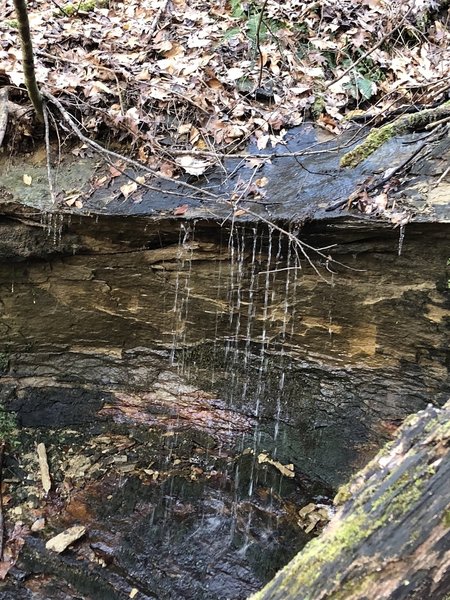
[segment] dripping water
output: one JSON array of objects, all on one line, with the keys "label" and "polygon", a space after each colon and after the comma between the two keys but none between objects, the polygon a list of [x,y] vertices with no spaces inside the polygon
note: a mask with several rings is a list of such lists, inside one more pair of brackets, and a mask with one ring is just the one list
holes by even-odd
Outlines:
[{"label": "dripping water", "polygon": [[176,261],[176,273],[174,295],[174,301],[172,310],[173,314],[173,324],[172,345],[170,355],[170,364],[174,365],[177,354],[177,350],[181,350],[181,355],[177,362],[178,369],[183,371],[185,364],[185,355],[187,344],[187,332],[189,308],[189,301],[191,293],[191,286],[192,262],[194,246],[193,243],[195,231],[195,222],[189,225],[181,224]]},{"label": "dripping water", "polygon": [[401,256],[402,251],[404,242],[405,232],[405,225],[403,224],[402,223],[399,227],[399,232],[398,251],[398,256]]}]

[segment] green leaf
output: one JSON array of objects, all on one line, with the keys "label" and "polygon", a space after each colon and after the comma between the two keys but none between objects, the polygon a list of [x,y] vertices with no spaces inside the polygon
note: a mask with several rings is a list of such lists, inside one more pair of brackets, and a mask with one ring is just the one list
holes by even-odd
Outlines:
[{"label": "green leaf", "polygon": [[223,38],[224,40],[228,40],[240,34],[241,30],[241,28],[239,27],[235,27],[230,29],[225,32]]},{"label": "green leaf", "polygon": [[371,98],[374,94],[375,87],[372,81],[363,77],[359,77],[357,80],[357,86],[359,91],[363,98],[367,100]]},{"label": "green leaf", "polygon": [[243,16],[245,12],[245,11],[240,0],[231,0],[231,13],[234,18],[239,18]]}]

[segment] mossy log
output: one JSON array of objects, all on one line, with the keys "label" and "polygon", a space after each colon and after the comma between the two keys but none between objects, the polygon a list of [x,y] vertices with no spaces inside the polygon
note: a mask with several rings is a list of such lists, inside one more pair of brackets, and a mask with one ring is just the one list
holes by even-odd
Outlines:
[{"label": "mossy log", "polygon": [[339,491],[335,499],[338,511],[320,537],[312,541],[261,591],[253,596],[251,600],[365,600],[375,598],[379,600],[438,600],[446,598],[450,588],[450,401],[441,409],[430,407],[410,417],[400,429],[394,441],[388,444],[370,463]]},{"label": "mossy log", "polygon": [[450,116],[450,100],[439,106],[431,109],[426,109],[413,114],[402,115],[392,122],[378,128],[373,128],[364,141],[353,149],[342,156],[340,163],[340,167],[355,167],[372,154],[387,141],[393,137],[399,135],[403,135],[410,132],[422,129],[430,124]]}]

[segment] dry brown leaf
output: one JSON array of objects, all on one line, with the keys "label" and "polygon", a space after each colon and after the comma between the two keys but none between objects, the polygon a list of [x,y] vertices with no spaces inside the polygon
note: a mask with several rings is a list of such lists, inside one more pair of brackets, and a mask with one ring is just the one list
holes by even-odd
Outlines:
[{"label": "dry brown leaf", "polygon": [[113,178],[120,176],[122,173],[123,172],[114,166],[112,164],[109,168],[110,176]]},{"label": "dry brown leaf", "polygon": [[122,193],[126,200],[133,192],[137,190],[138,185],[135,181],[124,184],[120,187],[121,194]]},{"label": "dry brown leaf", "polygon": [[173,210],[173,215],[178,216],[185,215],[189,207],[187,204],[185,204],[180,206],[179,206]]}]

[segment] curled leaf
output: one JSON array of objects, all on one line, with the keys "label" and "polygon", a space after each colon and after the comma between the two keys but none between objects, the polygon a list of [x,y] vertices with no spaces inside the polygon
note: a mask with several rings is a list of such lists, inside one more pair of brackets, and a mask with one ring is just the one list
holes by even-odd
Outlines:
[{"label": "curled leaf", "polygon": [[199,176],[203,174],[211,164],[209,161],[204,160],[200,160],[191,155],[187,155],[180,157],[176,158],[176,163],[187,173],[192,175]]}]

